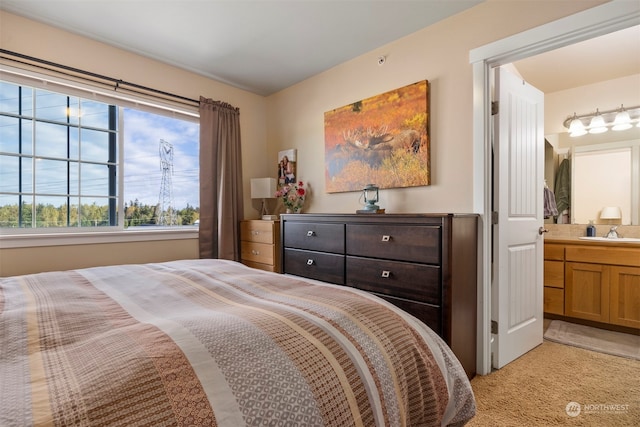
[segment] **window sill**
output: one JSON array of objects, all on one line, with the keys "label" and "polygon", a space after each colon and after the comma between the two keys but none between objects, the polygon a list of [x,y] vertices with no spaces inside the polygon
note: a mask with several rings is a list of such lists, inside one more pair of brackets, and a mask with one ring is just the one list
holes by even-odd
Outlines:
[{"label": "window sill", "polygon": [[53,246],[94,244],[148,241],[192,239],[198,239],[198,227],[189,228],[149,229],[131,229],[119,231],[110,231],[106,232],[92,231],[72,233],[52,233],[32,234],[10,235],[0,235],[0,249]]}]

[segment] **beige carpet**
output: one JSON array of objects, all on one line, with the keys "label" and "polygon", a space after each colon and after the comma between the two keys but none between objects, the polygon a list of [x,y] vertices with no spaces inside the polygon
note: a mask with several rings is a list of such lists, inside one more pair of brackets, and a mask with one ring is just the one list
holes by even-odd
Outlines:
[{"label": "beige carpet", "polygon": [[640,335],[634,335],[606,330],[557,320],[552,320],[543,337],[548,340],[604,353],[640,360]]},{"label": "beige carpet", "polygon": [[[609,355],[544,340],[543,344],[499,370],[485,376],[476,376],[471,382],[476,397],[478,412],[467,426],[515,427],[532,426],[540,427],[551,426],[640,426],[640,361]],[[573,401],[580,406],[570,405]]]}]

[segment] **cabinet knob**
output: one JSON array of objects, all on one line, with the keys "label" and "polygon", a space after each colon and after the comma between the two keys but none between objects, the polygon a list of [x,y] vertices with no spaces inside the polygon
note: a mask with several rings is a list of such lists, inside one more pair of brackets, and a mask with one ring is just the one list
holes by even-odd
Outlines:
[{"label": "cabinet knob", "polygon": [[382,242],[386,242],[390,241],[391,237],[390,235],[383,235],[381,240]]},{"label": "cabinet knob", "polygon": [[306,263],[308,266],[309,264],[309,266],[314,264],[314,260],[312,259],[308,259]]},{"label": "cabinet knob", "polygon": [[315,232],[311,230],[310,230],[308,231],[307,232],[307,237],[311,237],[315,235]]},{"label": "cabinet knob", "polygon": [[383,270],[381,274],[382,279],[383,278],[387,278],[390,277],[390,271],[384,270]]},{"label": "cabinet knob", "polygon": [[259,251],[254,249],[254,250],[251,251],[253,255],[259,255],[260,253]]},{"label": "cabinet knob", "polygon": [[254,235],[259,235],[260,233],[260,231],[253,230],[251,233]]}]

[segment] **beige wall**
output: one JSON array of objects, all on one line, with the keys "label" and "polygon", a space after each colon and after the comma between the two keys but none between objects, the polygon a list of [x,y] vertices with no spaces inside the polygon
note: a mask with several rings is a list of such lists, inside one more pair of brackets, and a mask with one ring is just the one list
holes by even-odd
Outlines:
[{"label": "beige wall", "polygon": [[[472,153],[472,68],[469,62],[469,50],[606,2],[602,1],[488,1],[462,13],[358,57],[269,97],[268,102],[268,155],[275,162],[278,150],[298,148],[298,177],[308,183],[312,190],[309,202],[305,207],[306,212],[353,212],[359,208],[359,192],[326,194],[324,180],[323,113],[329,110],[424,79],[430,81],[431,131],[431,186],[384,190],[380,191],[380,205],[388,212],[469,212],[473,210]],[[377,57],[386,54],[387,60],[383,66],[378,66]]]},{"label": "beige wall", "polygon": [[101,244],[83,245],[48,246],[6,249],[0,250],[0,277],[49,271],[72,269],[105,265],[145,263],[198,258],[198,239],[183,239],[181,240],[164,240],[148,242],[108,243]]},{"label": "beige wall", "polygon": [[601,111],[614,110],[622,105],[629,108],[640,105],[640,73],[628,76],[600,82],[575,88],[545,94],[545,135],[561,134],[560,147],[565,148],[575,145],[583,145],[633,139],[637,138],[638,132],[633,130],[621,132],[608,132],[598,135],[585,135],[585,137],[569,137],[563,123],[565,119],[575,113],[579,115],[595,113],[597,107]]},{"label": "beige wall", "polygon": [[[389,212],[471,212],[472,205],[472,70],[469,64],[469,50],[606,2],[601,0],[564,1],[560,2],[516,0],[510,1],[489,0],[472,9],[356,58],[267,98],[255,95],[189,72],[36,22],[0,11],[0,47],[9,50],[197,99],[200,95],[228,102],[241,109],[245,218],[256,218],[249,196],[249,178],[273,175],[278,151],[289,148],[298,148],[298,176],[309,183],[312,195],[305,209],[311,212],[352,212],[359,208],[358,193],[324,194],[323,115],[325,111],[424,79],[430,80],[432,163],[432,186],[381,191],[381,205]],[[197,241],[192,239],[178,244],[174,241],[32,248],[0,249],[0,275],[17,274],[52,269],[81,267],[96,264],[157,261],[197,256]],[[377,65],[378,55],[387,55],[387,62],[381,67]],[[310,50],[310,55],[323,53]]]}]

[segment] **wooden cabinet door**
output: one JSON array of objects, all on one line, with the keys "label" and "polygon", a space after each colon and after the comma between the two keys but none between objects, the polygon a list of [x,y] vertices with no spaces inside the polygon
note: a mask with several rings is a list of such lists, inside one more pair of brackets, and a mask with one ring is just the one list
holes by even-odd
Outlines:
[{"label": "wooden cabinet door", "polygon": [[544,312],[547,313],[560,315],[564,315],[564,290],[559,288],[550,287],[544,286]]},{"label": "wooden cabinet door", "polygon": [[614,324],[636,328],[640,328],[640,267],[610,266],[610,322]]},{"label": "wooden cabinet door", "polygon": [[567,262],[565,266],[565,316],[580,318],[601,322],[609,322],[609,266],[598,264],[592,264],[571,262]]},{"label": "wooden cabinet door", "polygon": [[565,275],[564,268],[564,261],[554,261],[544,260],[544,287],[564,288]]}]

